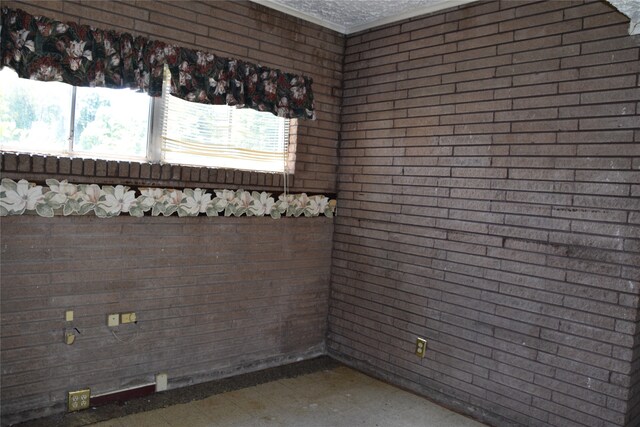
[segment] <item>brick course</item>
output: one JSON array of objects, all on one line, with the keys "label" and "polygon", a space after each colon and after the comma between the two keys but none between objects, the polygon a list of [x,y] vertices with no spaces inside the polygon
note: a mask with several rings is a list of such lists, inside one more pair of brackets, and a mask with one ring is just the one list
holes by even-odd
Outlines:
[{"label": "brick course", "polygon": [[[537,2],[487,1],[390,25],[347,37],[339,178],[340,215],[336,220],[328,344],[330,354],[371,373],[456,407],[497,425],[566,426],[635,426],[640,418],[640,352],[638,344],[639,248],[637,172],[640,118],[637,101],[640,42],[626,35],[628,21],[604,2]],[[430,340],[426,359],[412,355],[417,335]],[[373,58],[371,39],[386,48]],[[354,113],[376,111],[375,118]],[[376,81],[360,73],[375,72]],[[376,132],[353,132],[374,127]]]}]

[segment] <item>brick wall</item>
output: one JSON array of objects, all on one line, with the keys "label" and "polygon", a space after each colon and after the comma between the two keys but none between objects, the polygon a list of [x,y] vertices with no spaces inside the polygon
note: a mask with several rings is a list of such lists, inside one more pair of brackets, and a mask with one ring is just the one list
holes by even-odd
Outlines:
[{"label": "brick wall", "polygon": [[[67,391],[90,387],[94,395],[152,382],[156,373],[167,372],[171,388],[291,361],[324,353],[332,223],[329,218],[259,218],[157,217],[100,219],[90,216],[45,218],[33,216],[2,217],[1,241],[2,321],[2,415],[4,423],[62,410]],[[137,312],[138,324],[107,328],[107,313]],[[73,346],[63,344],[64,329],[76,327],[80,331]],[[74,322],[65,322],[64,312],[74,309]]]},{"label": "brick wall", "polygon": [[[560,426],[632,426],[638,423],[638,301],[640,285],[640,129],[639,38],[627,36],[628,20],[604,2],[559,1],[549,2],[492,1],[481,2],[348,36],[345,57],[339,180],[340,217],[336,218],[328,340],[330,354],[364,370],[499,425]],[[430,340],[426,359],[419,359],[413,354],[416,336]]]},{"label": "brick wall", "polygon": [[[56,217],[51,219],[23,216],[2,218],[0,230],[1,334],[1,411],[3,424],[63,411],[67,391],[89,386],[95,395],[150,381],[156,372],[168,372],[170,388],[275,365],[324,353],[333,221],[326,218],[236,218],[121,217],[103,220],[92,217]],[[31,13],[139,34],[312,76],[318,121],[297,121],[297,162],[291,192],[335,193],[343,36],[249,2],[91,1],[6,1],[3,6],[22,8]],[[43,182],[46,178],[66,179],[74,183],[118,184],[184,188],[239,188],[282,192],[281,175],[200,168],[7,154],[1,156],[2,177]],[[105,324],[108,312],[136,311],[139,325],[120,327],[119,337],[131,343],[117,341]],[[63,344],[64,311],[75,310],[74,326],[81,331],[72,347]]]},{"label": "brick wall", "polygon": [[627,417],[628,421],[627,425],[632,426],[640,424],[640,318],[636,323],[636,334],[634,344],[633,357],[631,367],[632,372],[629,386],[631,391],[629,398]]}]

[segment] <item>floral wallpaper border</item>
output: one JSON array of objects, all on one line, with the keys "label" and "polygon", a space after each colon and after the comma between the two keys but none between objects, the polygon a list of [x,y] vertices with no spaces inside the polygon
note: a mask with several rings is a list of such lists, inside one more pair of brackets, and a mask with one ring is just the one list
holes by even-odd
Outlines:
[{"label": "floral wallpaper border", "polygon": [[312,217],[321,216],[332,217],[336,211],[336,201],[323,195],[291,194],[281,194],[276,201],[270,193],[244,190],[214,190],[213,194],[199,188],[182,190],[154,188],[139,188],[140,195],[136,196],[136,191],[122,185],[101,187],[96,184],[74,184],[53,179],[46,180],[47,186],[40,186],[25,180],[15,181],[6,178],[1,180],[0,189],[0,216],[19,215],[26,213],[35,213],[46,218],[56,215],[84,215],[92,213],[101,218],[113,217],[126,213],[137,218],[150,211],[152,216],[169,216],[175,214],[181,217],[205,214],[209,216],[270,216],[275,219],[285,216],[292,217]]}]

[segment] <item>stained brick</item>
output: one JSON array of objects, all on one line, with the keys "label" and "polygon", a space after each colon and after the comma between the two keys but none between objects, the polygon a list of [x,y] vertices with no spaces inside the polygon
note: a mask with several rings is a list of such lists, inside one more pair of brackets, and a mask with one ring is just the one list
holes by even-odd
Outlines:
[{"label": "stained brick", "polygon": [[576,94],[572,94],[570,95],[544,96],[539,97],[516,99],[513,102],[514,109],[531,108],[535,108],[570,105],[576,105],[580,103],[580,95]]},{"label": "stained brick", "polygon": [[165,179],[169,179],[173,181],[180,181],[182,178],[182,166],[177,166],[179,165],[174,166],[168,165],[169,167],[169,174],[165,175],[165,170],[164,166],[167,166],[163,164],[162,169],[162,178]]},{"label": "stained brick", "polygon": [[609,64],[619,62],[633,61],[638,59],[638,48],[634,49],[629,49],[603,53],[598,53],[585,55],[581,55],[568,58],[563,58],[561,61],[561,68],[586,67],[592,65]]},{"label": "stained brick", "polygon": [[83,172],[83,159],[79,158],[73,158],[71,162],[71,173],[75,175],[81,175]]},{"label": "stained brick", "polygon": [[581,49],[582,53],[592,53],[608,51],[629,48],[637,46],[634,42],[632,38],[627,37],[626,31],[621,37],[617,38],[609,38],[607,37],[602,40],[599,40],[587,43],[583,43]]},{"label": "stained brick", "polygon": [[32,157],[32,172],[37,173],[44,173],[45,171],[45,157],[41,156],[37,156],[35,155],[33,156]]},{"label": "stained brick", "polygon": [[569,58],[565,57],[573,57],[580,54],[580,47],[577,45],[566,45],[559,47],[554,47],[519,53],[515,53],[513,56],[513,63],[516,64],[544,60],[548,60],[552,58],[564,58],[561,60],[562,68],[569,68],[573,64],[577,64],[577,61],[583,60],[581,56],[577,57],[578,59],[573,62],[569,62]]},{"label": "stained brick", "polygon": [[500,23],[500,32],[508,31],[520,29],[520,28],[533,27],[550,23],[562,21],[563,17],[563,11],[554,11],[548,13],[540,14],[533,17],[528,17],[509,20],[505,22]]},{"label": "stained brick", "polygon": [[129,177],[129,163],[127,162],[119,162],[118,167],[118,176],[121,177]]},{"label": "stained brick", "polygon": [[29,172],[31,169],[31,156],[26,154],[20,154],[18,157],[18,165],[17,170],[20,172]]},{"label": "stained brick", "polygon": [[560,60],[556,59],[551,59],[549,60],[541,60],[531,63],[524,63],[512,65],[508,65],[497,67],[495,73],[496,77],[523,74],[529,74],[533,72],[539,72],[557,70],[560,68]]},{"label": "stained brick", "polygon": [[[545,72],[540,72],[535,74],[523,75],[513,77],[513,82],[514,86],[538,84],[559,81],[569,81],[576,80],[579,76],[579,70],[571,69],[569,70],[565,70]],[[564,84],[560,84],[560,92],[566,92],[566,90],[562,90]],[[584,85],[579,86],[584,89]]]},{"label": "stained brick", "polygon": [[[564,20],[560,22],[552,23],[544,22],[544,25],[532,27],[515,31],[514,40],[523,40],[565,33],[572,33],[563,35],[563,44],[569,45],[578,41],[570,38],[573,34],[572,32],[582,29],[582,19],[575,19],[573,20]],[[534,21],[544,15],[539,15],[530,21]],[[557,15],[552,16],[557,18]]]},{"label": "stained brick", "polygon": [[[621,116],[633,115],[635,111],[635,104],[625,103],[627,104],[597,104],[579,107],[574,106],[570,107],[563,107],[559,109],[559,117],[583,117],[606,116],[620,116],[619,118],[625,120],[634,118],[626,118]],[[624,126],[611,126],[606,129],[610,129],[618,127],[626,127]]]},{"label": "stained brick", "polygon": [[624,90],[611,90],[603,92],[595,92],[583,93],[580,95],[581,103],[585,104],[592,103],[617,102],[626,101],[635,101],[640,95],[640,89],[628,89]]},{"label": "stained brick", "polygon": [[67,158],[60,158],[58,161],[58,172],[64,175],[67,175],[71,173],[71,159]]},{"label": "stained brick", "polygon": [[569,19],[586,16],[589,16],[603,13],[603,6],[594,1],[593,3],[582,4],[576,7],[571,7],[564,10],[565,17]]},{"label": "stained brick", "polygon": [[632,60],[634,61],[587,67],[580,68],[580,79],[606,77],[633,73],[637,73],[640,69],[640,62],[636,60]]},{"label": "stained brick", "polygon": [[83,163],[83,167],[84,175],[87,176],[92,176],[97,173],[96,172],[96,161],[92,159],[84,159]]},{"label": "stained brick", "polygon": [[553,35],[555,36],[543,37],[532,40],[526,40],[503,44],[498,47],[498,54],[503,54],[521,52],[527,51],[531,49],[539,49],[561,45],[561,35]]},{"label": "stained brick", "polygon": [[140,169],[142,165],[138,163],[133,162],[129,164],[129,177],[134,178],[138,178],[140,175]]},{"label": "stained brick", "polygon": [[[629,18],[622,13],[616,10],[611,10],[607,13],[601,13],[597,15],[586,17],[584,19],[584,24],[585,28],[589,28],[603,26],[607,26],[611,30],[617,27],[622,31],[624,35],[628,35],[628,26]],[[612,28],[611,26],[616,24],[620,24]]]}]

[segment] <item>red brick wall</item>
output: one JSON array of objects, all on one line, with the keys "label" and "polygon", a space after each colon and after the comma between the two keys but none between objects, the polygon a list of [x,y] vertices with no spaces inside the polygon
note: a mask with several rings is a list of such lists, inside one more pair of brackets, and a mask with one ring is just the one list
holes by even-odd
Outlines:
[{"label": "red brick wall", "polygon": [[[324,354],[333,221],[326,218],[221,218],[121,217],[103,220],[92,217],[54,217],[20,216],[0,219],[1,341],[1,395],[3,424],[63,411],[67,391],[90,387],[95,395],[151,381],[157,372],[168,372],[170,388]],[[10,1],[2,5],[21,8],[31,13],[139,34],[312,76],[318,121],[298,121],[296,173],[291,177],[291,192],[335,193],[343,36],[249,2],[142,1],[134,2]],[[66,179],[75,183],[123,184],[181,188],[227,188],[262,189],[278,194],[282,191],[281,175],[174,166],[6,154],[2,155],[2,177],[43,182],[46,178]],[[137,326],[121,326],[119,334],[131,343],[119,342],[105,325],[107,313],[136,311],[139,321]],[[62,343],[65,326],[75,326],[81,331],[72,347]],[[69,325],[63,320],[66,309],[75,310],[75,321]]]},{"label": "red brick wall", "polygon": [[[328,345],[330,354],[381,377],[501,425],[606,426],[638,425],[632,407],[638,400],[638,369],[637,326],[640,277],[640,138],[639,39],[627,36],[628,20],[604,2],[559,1],[547,2],[493,1],[476,3],[347,37],[339,176],[340,216],[336,219]],[[416,336],[430,340],[426,359],[419,359],[413,354]]]}]

